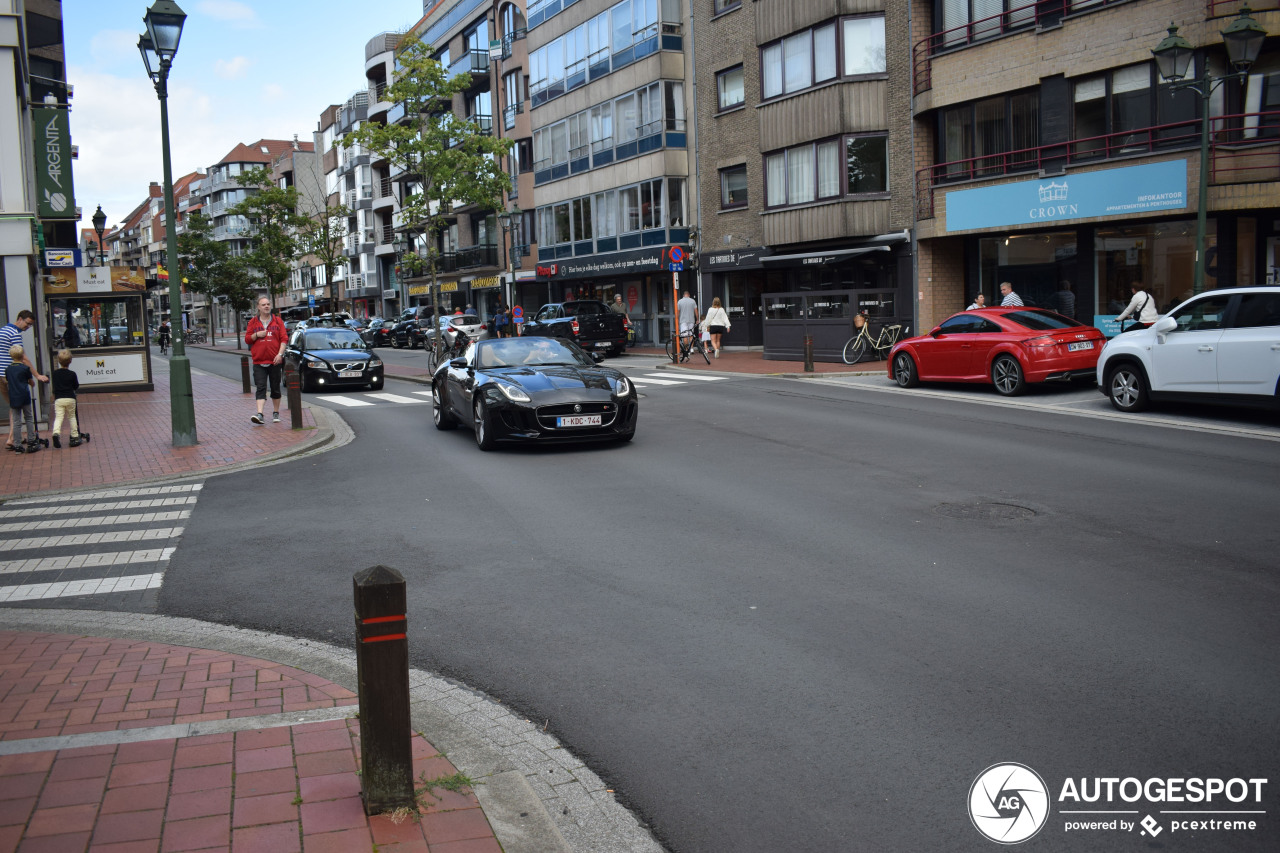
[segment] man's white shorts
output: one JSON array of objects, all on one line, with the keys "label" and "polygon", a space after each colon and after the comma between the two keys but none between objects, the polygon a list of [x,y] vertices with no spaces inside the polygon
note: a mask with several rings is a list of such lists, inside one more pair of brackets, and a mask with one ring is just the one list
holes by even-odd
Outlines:
[{"label": "man's white shorts", "polygon": [[693,323],[685,324],[687,323],[680,323],[680,332],[681,336],[690,335],[693,333],[695,326]]}]

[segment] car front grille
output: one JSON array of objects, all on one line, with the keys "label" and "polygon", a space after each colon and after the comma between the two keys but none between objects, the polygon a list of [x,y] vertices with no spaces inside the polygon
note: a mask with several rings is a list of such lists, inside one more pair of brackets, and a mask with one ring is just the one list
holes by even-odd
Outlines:
[{"label": "car front grille", "polygon": [[354,370],[358,371],[363,370],[365,366],[365,362],[361,361],[362,362],[346,363],[331,363],[331,368],[335,371],[343,371]]},{"label": "car front grille", "polygon": [[[612,402],[584,402],[576,404],[563,404],[540,407],[535,411],[540,428],[553,430],[558,428],[556,424],[556,417],[580,415],[601,415],[601,427],[607,427],[612,425],[618,415],[618,406]],[[569,429],[580,430],[584,427],[575,427]]]}]

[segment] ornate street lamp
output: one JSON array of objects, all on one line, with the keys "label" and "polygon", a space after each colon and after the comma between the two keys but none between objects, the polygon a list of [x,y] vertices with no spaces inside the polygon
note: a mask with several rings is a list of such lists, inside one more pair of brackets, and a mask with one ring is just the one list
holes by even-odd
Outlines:
[{"label": "ornate street lamp", "polygon": [[507,291],[504,295],[506,303],[509,307],[514,304],[514,258],[516,247],[514,243],[514,233],[518,229],[523,211],[517,206],[498,215],[498,219],[504,233],[504,247],[507,257]]},{"label": "ornate street lamp", "polygon": [[1172,90],[1189,89],[1201,95],[1201,130],[1195,266],[1193,288],[1196,295],[1204,290],[1206,259],[1210,121],[1210,97],[1214,89],[1228,80],[1238,78],[1244,81],[1259,54],[1267,33],[1249,14],[1250,10],[1246,4],[1235,20],[1222,32],[1223,41],[1234,73],[1220,77],[1210,76],[1206,62],[1202,76],[1194,80],[1184,80],[1191,66],[1195,48],[1178,33],[1178,27],[1171,23],[1167,35],[1152,51],[1161,78],[1172,85]]},{"label": "ornate street lamp", "polygon": [[171,64],[177,52],[186,16],[173,0],[156,0],[144,16],[147,32],[139,38],[138,47],[148,74],[154,84],[160,102],[165,212],[166,260],[169,270],[170,318],[179,320],[172,323],[172,355],[170,359],[172,442],[175,447],[194,446],[197,441],[190,362],[185,353],[185,337],[180,317],[182,306],[181,280],[176,228],[176,207],[174,202],[167,107],[167,81]]},{"label": "ornate street lamp", "polygon": [[103,266],[103,236],[106,224],[107,217],[99,204],[92,218],[93,226],[98,238],[98,266]]}]

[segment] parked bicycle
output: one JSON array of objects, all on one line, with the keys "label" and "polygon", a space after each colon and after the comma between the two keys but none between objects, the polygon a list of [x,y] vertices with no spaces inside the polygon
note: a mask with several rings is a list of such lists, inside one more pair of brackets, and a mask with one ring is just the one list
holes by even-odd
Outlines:
[{"label": "parked bicycle", "polygon": [[[886,325],[873,335],[870,322],[860,315],[855,320],[856,332],[844,346],[842,355],[844,363],[852,365],[862,360],[869,351],[875,353],[880,359],[884,359],[897,341],[907,336],[910,327],[899,324]],[[858,319],[862,320],[861,326],[858,325]]]},{"label": "parked bicycle", "polygon": [[[689,335],[680,337],[680,356],[679,360],[681,363],[688,362],[693,353],[700,353],[708,365],[711,363],[705,344],[701,339],[699,331],[695,328]],[[666,346],[666,352],[668,359],[674,360],[675,344],[674,340],[668,339]]]}]

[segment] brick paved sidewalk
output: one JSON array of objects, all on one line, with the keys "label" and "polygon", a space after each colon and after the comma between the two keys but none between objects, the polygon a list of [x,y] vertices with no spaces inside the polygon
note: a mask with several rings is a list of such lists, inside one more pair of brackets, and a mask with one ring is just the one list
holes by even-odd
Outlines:
[{"label": "brick paved sidewalk", "polygon": [[[24,632],[0,632],[0,853],[12,851],[270,851],[276,853],[327,851],[424,851],[428,853],[499,853],[499,846],[474,794],[424,784],[456,775],[454,767],[419,735],[414,738],[414,774],[423,789],[421,814],[395,822],[389,816],[365,817],[360,797],[358,723],[347,717],[356,697],[342,687],[291,667],[238,655],[149,642]],[[337,719],[301,723],[290,711],[330,715]],[[175,732],[179,724],[220,729],[209,734]]]},{"label": "brick paved sidewalk", "polygon": [[[154,391],[83,393],[78,398],[80,428],[91,435],[91,441],[73,449],[66,445],[70,429],[64,424],[62,449],[49,448],[35,454],[0,453],[0,498],[23,494],[130,483],[205,472],[236,465],[248,464],[328,440],[328,431],[319,428],[313,411],[303,408],[303,430],[291,430],[288,406],[281,406],[282,423],[255,427],[249,420],[256,409],[252,395],[243,394],[239,385],[222,378],[193,371],[192,380],[198,445],[185,448],[173,448],[168,363],[161,358],[153,361]],[[48,427],[39,434],[49,439]]]}]

